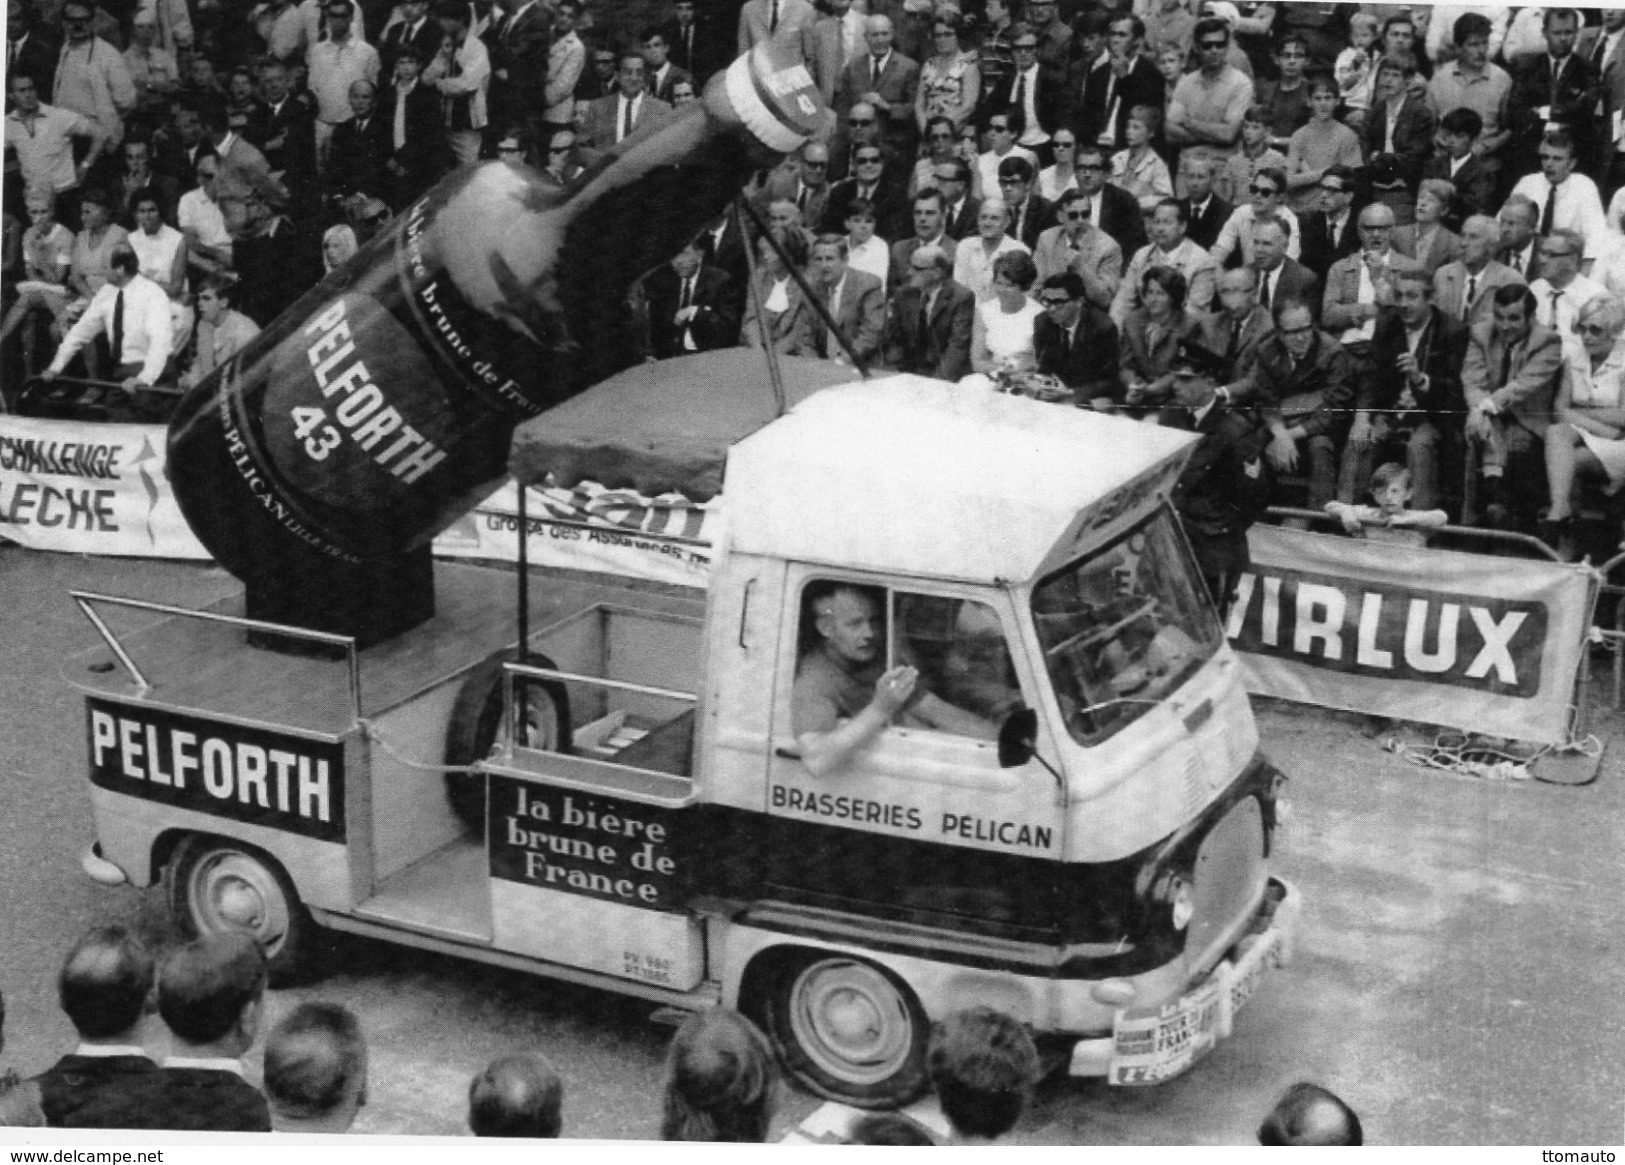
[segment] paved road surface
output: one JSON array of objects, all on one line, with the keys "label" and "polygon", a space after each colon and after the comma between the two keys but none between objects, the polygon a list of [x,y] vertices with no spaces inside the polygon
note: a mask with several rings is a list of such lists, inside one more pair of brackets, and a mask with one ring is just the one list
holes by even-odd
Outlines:
[{"label": "paved road surface", "polygon": [[[1046,1082],[1020,1136],[1035,1143],[1243,1143],[1282,1086],[1305,1077],[1330,1085],[1362,1112],[1370,1140],[1383,1143],[1618,1143],[1625,1123],[1625,1000],[1619,990],[1624,802],[1618,734],[1598,782],[1584,789],[1474,782],[1423,771],[1378,750],[1349,717],[1275,707],[1260,712],[1266,745],[1293,780],[1295,818],[1280,869],[1304,890],[1307,912],[1294,965],[1270,978],[1238,1023],[1236,1035],[1189,1075],[1152,1090],[1118,1090],[1063,1079]],[[35,1071],[72,1042],[54,999],[54,972],[69,941],[90,924],[134,917],[157,932],[166,924],[155,893],[98,888],[78,871],[78,856],[90,837],[83,707],[57,678],[62,657],[84,646],[91,632],[65,595],[70,586],[189,604],[207,603],[236,584],[213,568],[31,554],[0,543],[0,670],[7,692],[0,729],[0,777],[7,801],[0,825],[0,978],[9,1016],[5,1063]],[[654,1135],[660,1062],[669,1029],[650,1022],[647,1003],[372,943],[345,941],[340,971],[319,984],[272,996],[272,1018],[302,998],[337,998],[359,1011],[372,1045],[372,1093],[361,1131],[458,1134],[467,1079],[479,1066],[508,1049],[543,1048],[567,1077],[566,1130],[575,1136],[635,1138]],[[811,1098],[790,1093],[782,1111],[786,1128],[818,1107]]]}]

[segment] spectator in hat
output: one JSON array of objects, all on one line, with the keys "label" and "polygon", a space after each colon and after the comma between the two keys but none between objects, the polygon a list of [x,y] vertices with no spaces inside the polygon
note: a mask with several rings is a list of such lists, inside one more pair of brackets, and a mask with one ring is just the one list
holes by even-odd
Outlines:
[{"label": "spectator in hat", "polygon": [[1235,408],[1217,390],[1227,368],[1224,357],[1195,342],[1185,342],[1172,362],[1172,397],[1157,417],[1159,424],[1200,434],[1201,439],[1175,486],[1172,498],[1191,543],[1203,581],[1222,616],[1228,610],[1237,578],[1251,565],[1246,531],[1267,506],[1269,485],[1262,458],[1267,433],[1250,418],[1250,412]]},{"label": "spectator in hat", "polygon": [[1298,1083],[1289,1087],[1267,1116],[1256,1133],[1260,1145],[1285,1146],[1363,1145],[1363,1134],[1359,1117],[1347,1104],[1330,1091],[1312,1083]]}]

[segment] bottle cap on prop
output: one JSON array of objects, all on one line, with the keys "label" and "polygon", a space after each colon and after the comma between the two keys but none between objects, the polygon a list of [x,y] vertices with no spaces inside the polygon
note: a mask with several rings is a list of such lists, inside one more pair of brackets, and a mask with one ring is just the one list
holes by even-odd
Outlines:
[{"label": "bottle cap on prop", "polygon": [[763,144],[782,154],[794,151],[823,126],[827,112],[815,82],[802,60],[789,46],[772,40],[758,44],[752,51],[734,61],[725,74],[725,93],[734,112]]}]

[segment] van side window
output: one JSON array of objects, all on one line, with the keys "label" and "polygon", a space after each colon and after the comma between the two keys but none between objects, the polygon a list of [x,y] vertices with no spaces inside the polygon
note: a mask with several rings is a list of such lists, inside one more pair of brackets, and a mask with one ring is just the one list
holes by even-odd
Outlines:
[{"label": "van side window", "polygon": [[981,739],[992,739],[1002,718],[1022,700],[1001,626],[991,606],[972,600],[909,593],[816,579],[804,590],[799,627],[796,679],[792,699],[792,730],[796,733],[826,731],[862,712],[872,698],[876,681],[893,667],[908,666],[918,670],[914,699],[891,721],[895,726],[928,729]]}]

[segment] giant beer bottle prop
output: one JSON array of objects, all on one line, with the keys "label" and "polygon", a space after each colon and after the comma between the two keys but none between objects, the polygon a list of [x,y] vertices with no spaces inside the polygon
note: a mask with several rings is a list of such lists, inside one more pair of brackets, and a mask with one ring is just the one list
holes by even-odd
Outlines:
[{"label": "giant beer bottle prop", "polygon": [[284,313],[247,348],[188,394],[170,427],[168,472],[181,508],[201,542],[246,585],[249,616],[355,636],[365,645],[397,633],[433,615],[430,540],[503,478],[513,428],[626,364],[621,305],[632,282],[671,255],[738,192],[751,171],[800,146],[825,114],[813,82],[793,51],[761,45],[710,82],[703,96],[657,129],[622,142],[566,189],[551,187],[533,171],[498,162],[460,169],[398,215],[388,230]]}]

